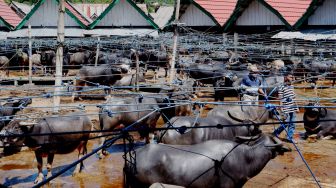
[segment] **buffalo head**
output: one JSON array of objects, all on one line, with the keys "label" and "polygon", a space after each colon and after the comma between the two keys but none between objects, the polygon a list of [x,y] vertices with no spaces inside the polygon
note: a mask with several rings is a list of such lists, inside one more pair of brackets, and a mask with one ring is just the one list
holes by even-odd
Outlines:
[{"label": "buffalo head", "polygon": [[12,120],[8,125],[1,130],[0,135],[0,141],[1,141],[4,148],[4,154],[7,155],[20,151],[22,146],[23,146],[25,135],[23,134],[29,134],[33,128],[34,124],[23,124],[25,123],[18,121],[20,120]]},{"label": "buffalo head", "polygon": [[125,74],[125,73],[129,73],[130,71],[130,65],[126,64],[122,64],[118,66],[118,71],[120,71],[120,73]]},{"label": "buffalo head", "polygon": [[42,51],[41,54],[41,62],[46,62],[48,58],[47,56],[49,55],[44,51]]},{"label": "buffalo head", "polygon": [[250,146],[262,146],[268,149],[272,152],[272,158],[275,158],[278,154],[283,156],[284,152],[288,152],[292,150],[291,149],[283,145],[283,144],[280,139],[279,140],[276,136],[268,134],[259,134],[261,135],[253,136],[238,136],[236,137],[238,141],[238,142],[246,144]]},{"label": "buffalo head", "polygon": [[327,115],[327,110],[326,108],[322,108],[317,105],[319,104],[309,103],[305,109],[305,115],[309,116],[311,118],[317,119],[321,117],[323,118],[324,117]]}]

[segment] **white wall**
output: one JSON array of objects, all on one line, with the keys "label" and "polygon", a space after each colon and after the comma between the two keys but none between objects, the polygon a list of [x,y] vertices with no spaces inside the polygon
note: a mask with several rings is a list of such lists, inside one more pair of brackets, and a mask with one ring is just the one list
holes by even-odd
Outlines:
[{"label": "white wall", "polygon": [[278,25],[284,25],[284,23],[272,12],[263,5],[256,0],[254,0],[244,11],[241,16],[237,19],[236,24],[236,25],[241,26],[259,26]]},{"label": "white wall", "polygon": [[[46,0],[35,12],[25,24],[27,27],[30,23],[32,27],[36,26],[37,27],[43,26],[44,27],[55,27],[57,26],[58,16],[58,5],[56,1],[54,0]],[[75,26],[80,27],[80,25],[72,18],[66,13],[65,14],[65,18],[64,22],[65,26],[71,27]]]},{"label": "white wall", "polygon": [[336,0],[325,0],[323,4],[316,9],[313,15],[311,15],[308,19],[308,25],[336,25]]},{"label": "white wall", "polygon": [[103,18],[99,23],[97,26],[119,26],[117,27],[124,26],[151,26],[143,16],[125,0],[120,0],[120,2],[115,5]]},{"label": "white wall", "polygon": [[207,15],[195,6],[196,5],[191,4],[186,10],[184,14],[180,16],[180,22],[185,24],[185,26],[216,26],[216,23]]}]

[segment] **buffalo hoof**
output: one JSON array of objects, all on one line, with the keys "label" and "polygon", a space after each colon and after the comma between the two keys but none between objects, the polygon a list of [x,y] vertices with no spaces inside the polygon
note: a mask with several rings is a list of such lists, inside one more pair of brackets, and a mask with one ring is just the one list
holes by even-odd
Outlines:
[{"label": "buffalo hoof", "polygon": [[104,151],[103,149],[102,154],[105,156],[109,155],[109,152],[105,150]]},{"label": "buffalo hoof", "polygon": [[77,170],[77,166],[76,168],[72,174],[73,177],[75,177],[79,175],[80,173],[78,168]]},{"label": "buffalo hoof", "polygon": [[52,177],[52,173],[50,172],[48,172],[46,179],[47,177],[47,179],[51,177]]},{"label": "buffalo hoof", "polygon": [[99,159],[103,159],[104,155],[101,153],[97,153],[98,160]]},{"label": "buffalo hoof", "polygon": [[311,143],[317,142],[317,135],[315,134],[308,136],[307,140],[310,144]]},{"label": "buffalo hoof", "polygon": [[36,184],[41,183],[44,179],[44,175],[41,173],[39,173],[37,178],[35,179],[34,184]]},{"label": "buffalo hoof", "polygon": [[100,151],[102,152],[97,153],[97,157],[100,159],[103,159],[104,157],[105,156],[110,155],[108,154],[110,153],[105,150]]}]

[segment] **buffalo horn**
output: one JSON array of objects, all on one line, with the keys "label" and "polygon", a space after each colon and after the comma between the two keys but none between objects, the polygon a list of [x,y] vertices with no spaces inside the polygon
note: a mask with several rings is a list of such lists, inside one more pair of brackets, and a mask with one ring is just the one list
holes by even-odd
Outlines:
[{"label": "buffalo horn", "polygon": [[266,144],[263,146],[268,147],[277,147],[282,146],[282,143],[278,143],[276,144]]},{"label": "buffalo horn", "polygon": [[230,118],[236,121],[240,122],[244,122],[244,121],[240,119],[233,116],[230,112],[229,110],[228,112],[227,112]]},{"label": "buffalo horn", "polygon": [[261,135],[258,135],[254,136],[237,136],[235,137],[241,140],[255,140],[259,138],[260,136]]},{"label": "buffalo horn", "polygon": [[22,126],[28,126],[35,125],[38,123],[24,122],[19,122],[19,125]]},{"label": "buffalo horn", "polygon": [[276,143],[278,144],[282,144],[282,141],[278,138],[275,136],[273,138]]}]

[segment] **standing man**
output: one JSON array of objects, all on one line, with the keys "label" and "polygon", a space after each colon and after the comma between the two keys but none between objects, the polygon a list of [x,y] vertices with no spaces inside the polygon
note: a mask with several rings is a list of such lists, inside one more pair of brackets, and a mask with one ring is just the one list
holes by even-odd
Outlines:
[{"label": "standing man", "polygon": [[258,77],[259,72],[256,66],[257,65],[251,65],[249,68],[250,71],[249,75],[245,76],[241,82],[240,88],[244,91],[243,92],[242,101],[244,101],[244,104],[254,105],[258,104],[259,93],[260,94],[264,96],[265,96],[265,94],[261,87],[262,86],[262,82],[261,81]]},{"label": "standing man", "polygon": [[287,128],[287,138],[289,142],[292,142],[297,143],[297,141],[292,139],[295,131],[295,125],[294,121],[296,121],[296,113],[298,109],[296,102],[294,101],[296,96],[292,82],[294,78],[293,74],[291,73],[286,73],[284,79],[284,84],[280,86],[278,92],[280,103],[281,111],[286,115],[286,119],[283,125],[282,125],[273,132],[273,134],[277,136],[286,128]]}]

